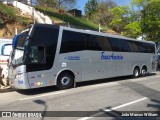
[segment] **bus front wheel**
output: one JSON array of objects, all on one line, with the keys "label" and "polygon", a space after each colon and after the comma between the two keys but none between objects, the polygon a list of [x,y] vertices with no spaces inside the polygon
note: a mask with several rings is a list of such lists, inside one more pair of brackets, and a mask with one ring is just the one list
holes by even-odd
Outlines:
[{"label": "bus front wheel", "polygon": [[73,75],[68,72],[64,72],[60,74],[57,80],[57,88],[61,90],[71,88],[72,87],[74,82],[74,78]]},{"label": "bus front wheel", "polygon": [[133,78],[138,78],[140,75],[140,71],[138,67],[136,67],[135,69],[134,67],[133,74]]}]

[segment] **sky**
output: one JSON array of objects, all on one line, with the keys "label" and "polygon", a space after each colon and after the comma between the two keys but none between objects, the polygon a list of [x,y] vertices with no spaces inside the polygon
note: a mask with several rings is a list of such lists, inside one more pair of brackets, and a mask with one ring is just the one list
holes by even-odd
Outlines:
[{"label": "sky", "polygon": [[[82,14],[84,14],[84,10],[85,4],[86,4],[88,0],[77,0],[77,3],[76,8],[80,10],[82,10]],[[114,0],[119,6],[124,5],[128,5],[129,4],[131,0]]]}]

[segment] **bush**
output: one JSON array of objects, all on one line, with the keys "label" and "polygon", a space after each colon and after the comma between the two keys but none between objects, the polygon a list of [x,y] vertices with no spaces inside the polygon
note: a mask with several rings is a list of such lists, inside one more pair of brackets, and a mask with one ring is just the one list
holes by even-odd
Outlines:
[{"label": "bush", "polygon": [[5,20],[5,22],[11,22],[16,21],[16,15],[14,14],[16,14],[15,10],[11,7],[9,7],[1,3],[0,4],[0,18],[2,22],[2,16]]},{"label": "bush", "polygon": [[28,20],[29,21],[27,18],[18,16],[17,19],[18,23],[25,26],[29,24]]}]

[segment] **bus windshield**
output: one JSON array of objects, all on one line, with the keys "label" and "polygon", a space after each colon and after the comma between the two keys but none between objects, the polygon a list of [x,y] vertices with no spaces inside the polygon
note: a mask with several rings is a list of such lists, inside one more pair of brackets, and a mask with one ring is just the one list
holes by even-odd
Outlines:
[{"label": "bus windshield", "polygon": [[17,42],[16,45],[15,49],[13,50],[12,57],[12,64],[15,65],[23,64],[24,60],[23,61],[24,55],[25,48],[24,48],[26,43],[26,39],[27,40],[29,36],[29,32],[31,28],[31,27],[32,26],[28,27],[25,29],[21,31],[20,35],[18,35],[16,42]]}]

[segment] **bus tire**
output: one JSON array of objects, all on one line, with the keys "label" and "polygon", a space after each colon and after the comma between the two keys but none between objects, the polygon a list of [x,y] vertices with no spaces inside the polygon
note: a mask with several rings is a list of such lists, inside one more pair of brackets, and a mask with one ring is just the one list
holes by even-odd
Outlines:
[{"label": "bus tire", "polygon": [[140,71],[138,67],[135,67],[133,71],[133,78],[138,78],[140,75]]},{"label": "bus tire", "polygon": [[61,90],[68,89],[72,87],[74,82],[74,76],[68,72],[64,72],[60,74],[57,80],[57,88]]},{"label": "bus tire", "polygon": [[147,72],[147,68],[145,67],[143,67],[141,71],[141,76],[144,77],[145,77]]}]

